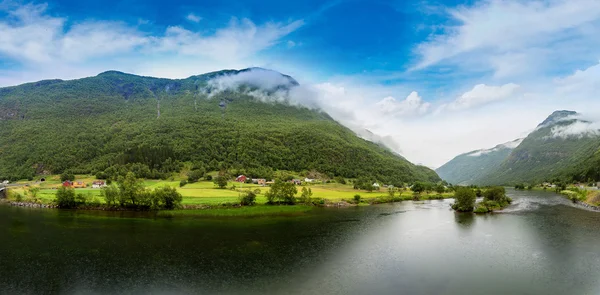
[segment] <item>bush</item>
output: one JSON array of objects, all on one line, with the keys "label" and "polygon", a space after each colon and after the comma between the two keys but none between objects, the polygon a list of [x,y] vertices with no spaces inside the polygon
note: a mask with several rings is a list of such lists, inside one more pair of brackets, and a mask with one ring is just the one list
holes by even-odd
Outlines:
[{"label": "bush", "polygon": [[269,204],[280,203],[291,204],[295,204],[295,197],[294,197],[297,193],[297,187],[292,183],[286,182],[280,181],[282,180],[277,180],[271,187],[269,191],[265,195],[267,198]]},{"label": "bush", "polygon": [[74,181],[75,179],[75,178],[74,174],[68,173],[65,173],[61,174],[60,178],[62,182],[64,182],[68,180],[69,181]]},{"label": "bush", "polygon": [[490,211],[490,209],[484,205],[480,203],[474,211],[474,213],[489,213]]},{"label": "bush", "polygon": [[212,179],[214,178],[210,175],[206,175],[205,180],[210,181],[214,180]]},{"label": "bush", "polygon": [[311,203],[311,198],[313,194],[311,189],[306,187],[303,187],[302,189],[302,193],[300,199],[301,203],[307,204]]},{"label": "bush", "polygon": [[216,186],[221,189],[225,189],[227,185],[227,178],[224,176],[217,176],[213,181]]},{"label": "bush", "polygon": [[476,199],[476,194],[472,189],[468,188],[457,188],[455,194],[455,201],[452,207],[455,210],[461,212],[472,212],[474,208]]},{"label": "bush", "polygon": [[177,208],[181,206],[182,196],[174,187],[166,186],[164,187],[155,189],[152,195],[152,207],[155,209],[167,209],[169,210]]},{"label": "bush", "polygon": [[357,195],[354,195],[354,199],[355,203],[358,203],[356,204],[360,203],[361,200],[361,196],[359,194],[355,194]]},{"label": "bush", "polygon": [[253,193],[256,195],[260,195],[261,194],[261,190],[258,188],[257,188],[253,190]]},{"label": "bush", "polygon": [[193,170],[189,172],[188,173],[188,182],[190,183],[194,183],[196,182],[203,177],[204,177],[205,171],[201,169],[196,169],[198,170]]},{"label": "bush", "polygon": [[506,197],[506,195],[504,187],[491,187],[486,190],[485,190],[483,194],[485,202],[486,201],[495,201],[499,202],[504,200]]},{"label": "bush", "polygon": [[249,190],[241,194],[240,199],[240,205],[245,206],[251,206],[255,204],[256,200],[256,195],[253,191]]},{"label": "bush", "polygon": [[345,184],[343,185],[347,184],[346,180],[344,180],[346,179],[340,176],[339,176],[334,178],[335,182],[342,184]]},{"label": "bush", "polygon": [[447,189],[443,186],[445,185],[440,184],[435,187],[435,191],[439,194],[443,194],[446,190]]},{"label": "bush", "polygon": [[62,187],[57,190],[56,195],[55,201],[58,207],[61,208],[75,208],[77,205],[76,199],[75,192],[74,190],[69,188]]},{"label": "bush", "polygon": [[112,206],[116,205],[116,204],[119,199],[119,189],[115,186],[113,184],[102,189],[101,194],[105,201],[108,206]]},{"label": "bush", "polygon": [[184,187],[188,182],[185,180],[181,180],[179,184],[180,187]]}]

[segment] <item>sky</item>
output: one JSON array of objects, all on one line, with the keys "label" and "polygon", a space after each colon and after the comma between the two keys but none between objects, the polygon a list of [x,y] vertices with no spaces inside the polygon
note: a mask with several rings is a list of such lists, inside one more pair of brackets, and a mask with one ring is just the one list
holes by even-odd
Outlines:
[{"label": "sky", "polygon": [[566,109],[591,114],[600,104],[600,0],[581,0],[383,1],[376,0],[292,1],[147,1],[131,0],[26,2],[28,1],[0,1],[0,87],[45,79],[70,79],[92,76],[109,69],[142,75],[171,78],[183,78],[215,70],[259,67],[271,69],[293,76],[303,87],[296,93],[298,101],[309,101],[360,135],[381,141],[412,162],[436,168],[462,153],[485,148],[524,137],[555,110]]}]

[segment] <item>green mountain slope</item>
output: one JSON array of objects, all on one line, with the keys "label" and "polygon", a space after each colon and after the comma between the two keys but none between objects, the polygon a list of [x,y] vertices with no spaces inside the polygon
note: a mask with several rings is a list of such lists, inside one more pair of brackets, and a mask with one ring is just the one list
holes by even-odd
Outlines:
[{"label": "green mountain slope", "polygon": [[436,170],[439,176],[444,180],[454,184],[463,185],[468,185],[476,183],[480,179],[484,178],[490,173],[500,166],[505,159],[509,156],[513,149],[521,143],[522,139],[499,145],[491,149],[478,150],[463,154],[456,157]]},{"label": "green mountain slope", "polygon": [[[510,185],[518,183],[537,183],[548,180],[559,179],[568,181],[586,178],[593,180],[598,180],[598,170],[591,163],[600,148],[600,138],[594,133],[573,133],[589,122],[574,117],[577,113],[570,111],[556,111],[541,124],[516,148],[510,154],[499,167],[489,174],[477,181],[478,184],[505,184]],[[565,133],[569,129],[572,133]]]},{"label": "green mountain slope", "polygon": [[[263,69],[248,69],[240,71],[228,70],[176,80],[144,77],[111,71],[92,77],[69,81],[49,80],[0,89],[0,178],[30,178],[37,174],[70,172],[79,173],[95,173],[118,170],[126,166],[152,176],[163,176],[181,169],[181,162],[191,162],[208,170],[223,169],[246,169],[247,173],[259,177],[273,170],[316,171],[332,176],[357,177],[361,176],[370,177],[386,183],[398,183],[420,180],[440,180],[435,172],[427,168],[414,165],[383,147],[360,138],[322,112],[281,102],[269,101],[269,94],[285,92],[299,84],[293,78]],[[254,79],[255,70],[261,75],[268,74],[269,83]],[[261,95],[249,95],[258,91]],[[224,80],[229,87],[222,86]]]}]

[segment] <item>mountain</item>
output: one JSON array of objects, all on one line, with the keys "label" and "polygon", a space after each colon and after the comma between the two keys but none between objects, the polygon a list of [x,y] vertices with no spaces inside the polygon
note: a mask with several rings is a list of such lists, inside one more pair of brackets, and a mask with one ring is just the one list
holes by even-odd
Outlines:
[{"label": "mountain", "polygon": [[291,77],[267,69],[253,68],[241,70],[226,70],[194,76],[184,79],[168,79],[138,76],[115,71],[104,72],[96,76],[74,80],[47,80],[10,87],[0,88],[0,178],[30,178],[40,174],[70,172],[103,175],[117,175],[130,170],[143,177],[163,177],[181,170],[185,162],[206,170],[234,169],[258,177],[270,177],[274,170],[313,171],[333,176],[354,177],[368,177],[387,183],[440,180],[435,172],[427,168],[415,165],[383,147],[361,138],[323,112],[292,104],[286,94],[299,83]]},{"label": "mountain", "polygon": [[501,165],[504,160],[509,156],[513,149],[517,147],[522,142],[522,138],[514,141],[499,145],[493,148],[472,151],[458,156],[453,159],[436,170],[439,176],[444,180],[454,184],[463,185],[468,185],[476,183],[479,179],[483,178],[488,174]]},{"label": "mountain", "polygon": [[477,180],[477,184],[503,184],[510,185],[518,183],[538,183],[549,180],[578,181],[600,180],[599,167],[594,163],[600,163],[599,151],[600,147],[600,133],[593,122],[583,119],[578,113],[571,111],[556,111],[545,120],[516,147],[504,161],[491,172]]}]

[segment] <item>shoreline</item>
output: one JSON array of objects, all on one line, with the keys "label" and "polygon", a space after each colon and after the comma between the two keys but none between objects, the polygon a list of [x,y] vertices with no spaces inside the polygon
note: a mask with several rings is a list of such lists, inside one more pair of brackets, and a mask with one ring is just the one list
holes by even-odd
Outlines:
[{"label": "shoreline", "polygon": [[314,204],[309,205],[305,204],[283,205],[258,204],[251,206],[242,206],[238,204],[218,205],[206,204],[184,205],[180,208],[172,210],[140,210],[125,208],[101,206],[97,207],[86,207],[70,209],[61,208],[55,205],[25,202],[17,202],[13,200],[5,199],[0,199],[0,205],[15,207],[42,209],[50,209],[70,211],[76,211],[129,212],[133,213],[150,212],[154,212],[157,216],[166,217],[186,216],[191,217],[195,216],[202,217],[242,217],[265,216],[297,216],[317,208],[347,208],[392,203],[400,203],[406,201],[421,201],[450,199],[454,197],[447,195],[441,196],[423,195],[418,200],[413,197],[403,196],[399,196],[392,198],[388,196],[380,196],[361,200],[357,203],[352,201],[343,200],[327,200],[320,204]]}]

